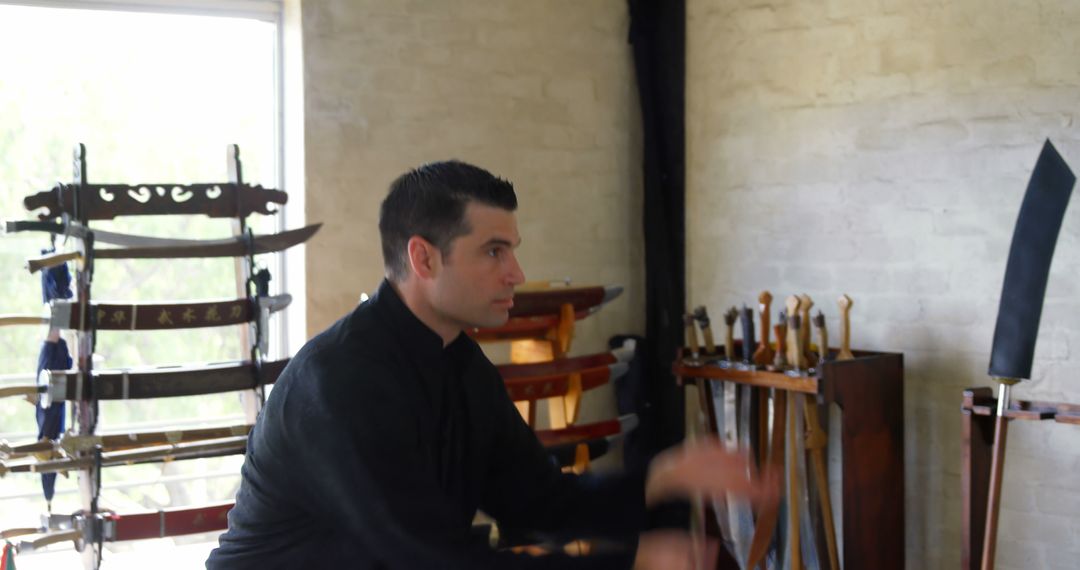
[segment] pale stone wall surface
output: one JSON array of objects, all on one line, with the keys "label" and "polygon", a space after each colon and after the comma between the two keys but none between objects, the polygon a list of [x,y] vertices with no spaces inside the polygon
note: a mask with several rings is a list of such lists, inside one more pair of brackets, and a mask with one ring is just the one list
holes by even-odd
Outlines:
[{"label": "pale stone wall surface", "polygon": [[[836,297],[844,291],[853,297],[853,344],[858,347],[905,353],[907,568],[958,568],[960,563],[960,404],[962,387],[992,385],[985,372],[1009,242],[1027,179],[1044,139],[1050,137],[1068,161],[1080,170],[1080,137],[1075,123],[1080,92],[1080,3],[1065,0],[987,1],[973,0],[689,0],[688,5],[688,304],[709,303],[717,314],[726,305],[753,301],[762,288],[779,297],[806,291],[824,309],[835,340],[837,327]],[[1073,426],[1013,421],[1008,442],[998,568],[1076,568],[1080,550],[1080,431]],[[1076,277],[1080,264],[1080,210],[1074,205],[1066,216],[1053,267],[1036,355],[1034,378],[1014,390],[1014,397],[1080,402],[1080,340]]]},{"label": "pale stone wall surface", "polygon": [[[583,284],[621,284],[627,288],[622,298],[579,326],[574,354],[604,350],[608,336],[618,333],[641,333],[644,329],[640,186],[640,125],[628,34],[629,16],[623,1],[434,0],[412,1],[310,0],[303,2],[305,93],[306,219],[325,223],[307,250],[308,298],[308,333],[313,335],[353,308],[362,291],[372,292],[383,275],[377,228],[378,207],[392,179],[423,162],[455,158],[474,163],[514,182],[519,198],[518,225],[524,241],[518,253],[528,280],[570,279]],[[582,420],[611,416],[615,409],[609,392],[603,391],[584,408]]]}]

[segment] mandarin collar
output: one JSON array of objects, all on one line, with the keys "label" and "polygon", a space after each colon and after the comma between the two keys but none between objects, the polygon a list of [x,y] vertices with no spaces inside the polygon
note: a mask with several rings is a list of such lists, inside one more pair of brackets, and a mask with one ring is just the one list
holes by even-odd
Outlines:
[{"label": "mandarin collar", "polygon": [[445,356],[460,357],[468,352],[469,338],[463,331],[444,348],[442,338],[418,318],[408,307],[397,293],[388,280],[384,279],[380,284],[375,294],[367,301],[383,314],[390,328],[399,339],[419,356],[425,359],[439,359]]}]

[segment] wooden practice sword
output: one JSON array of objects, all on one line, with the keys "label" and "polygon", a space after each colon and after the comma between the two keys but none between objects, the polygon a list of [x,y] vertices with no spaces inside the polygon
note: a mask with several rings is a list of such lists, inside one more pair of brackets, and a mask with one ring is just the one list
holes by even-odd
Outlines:
[{"label": "wooden practice sword", "polygon": [[759,311],[762,333],[762,342],[758,345],[757,349],[754,353],[753,361],[758,367],[764,368],[772,364],[775,354],[771,345],[770,338],[770,306],[772,297],[769,291],[763,291],[759,296]]},{"label": "wooden practice sword", "polygon": [[852,360],[854,356],[850,349],[850,310],[854,303],[848,295],[844,294],[838,300],[838,307],[840,311],[840,328],[841,346],[836,358],[837,361]]}]

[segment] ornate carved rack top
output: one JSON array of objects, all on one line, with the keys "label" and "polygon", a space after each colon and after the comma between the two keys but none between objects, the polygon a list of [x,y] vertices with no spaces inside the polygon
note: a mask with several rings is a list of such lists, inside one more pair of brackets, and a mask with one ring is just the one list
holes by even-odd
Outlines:
[{"label": "ornate carved rack top", "polygon": [[219,182],[181,185],[175,184],[58,184],[48,191],[39,192],[23,199],[25,207],[32,212],[43,208],[47,211],[38,215],[41,220],[57,218],[65,214],[83,220],[109,220],[118,216],[141,215],[202,214],[214,218],[243,218],[252,213],[272,214],[277,211],[270,204],[285,205],[288,195],[283,191],[242,183]]}]

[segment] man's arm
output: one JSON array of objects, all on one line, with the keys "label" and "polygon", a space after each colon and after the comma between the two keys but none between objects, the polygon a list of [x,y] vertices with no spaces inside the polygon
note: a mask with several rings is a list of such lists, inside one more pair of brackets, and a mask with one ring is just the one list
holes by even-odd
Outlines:
[{"label": "man's arm", "polygon": [[645,474],[641,472],[579,475],[564,473],[556,466],[500,386],[502,393],[495,395],[496,433],[488,488],[480,507],[505,527],[547,533],[569,538],[595,537],[632,538],[641,530],[645,519],[644,503]]},{"label": "man's arm", "polygon": [[[697,495],[720,496],[729,493],[745,496],[757,504],[777,500],[778,479],[771,475],[761,483],[744,455],[728,452],[720,441],[709,439],[667,449],[651,462],[646,473],[629,473],[600,476],[564,474],[551,462],[533,433],[507,397],[500,399],[497,436],[498,447],[493,456],[500,458],[492,467],[491,485],[481,507],[503,525],[521,529],[552,533],[562,537],[629,536],[642,531],[645,524],[645,508],[671,500],[688,499]],[[698,556],[715,559],[715,543],[706,551],[696,555],[688,550],[691,541],[684,534],[661,531],[642,534],[638,543],[636,568],[667,568],[662,561]]]}]

